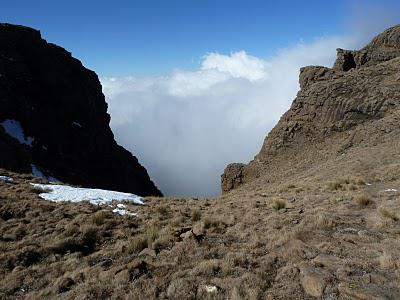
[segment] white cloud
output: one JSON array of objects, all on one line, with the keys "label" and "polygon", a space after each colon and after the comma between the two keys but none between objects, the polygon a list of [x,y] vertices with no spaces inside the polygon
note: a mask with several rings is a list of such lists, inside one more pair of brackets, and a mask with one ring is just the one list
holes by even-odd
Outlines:
[{"label": "white cloud", "polygon": [[166,195],[215,195],[219,193],[220,177],[225,166],[231,162],[248,162],[258,152],[267,133],[278,120],[282,113],[288,109],[299,88],[298,75],[300,67],[307,65],[332,65],[336,55],[336,47],[350,48],[359,47],[356,40],[344,37],[328,37],[318,39],[311,43],[300,43],[280,51],[270,59],[257,58],[242,51],[227,55],[216,53],[211,53],[205,56],[198,71],[176,71],[168,76],[160,77],[148,77],[102,78],[103,90],[108,100],[112,128],[118,142],[133,152],[148,170],[151,177]]},{"label": "white cloud", "polygon": [[265,61],[256,57],[249,55],[244,51],[240,51],[232,54],[230,56],[226,55],[222,55],[218,53],[211,53],[205,56],[202,65],[201,70],[216,70],[220,72],[226,73],[234,78],[244,78],[249,80],[254,81],[262,79],[266,77],[266,71],[265,69],[267,65]]},{"label": "white cloud", "polygon": [[221,72],[217,70],[202,70],[195,72],[186,72],[180,71],[176,72],[169,78],[164,82],[168,88],[167,90],[171,95],[181,97],[196,96],[200,96],[205,94],[212,87],[220,82],[226,81],[229,77],[228,73]]}]

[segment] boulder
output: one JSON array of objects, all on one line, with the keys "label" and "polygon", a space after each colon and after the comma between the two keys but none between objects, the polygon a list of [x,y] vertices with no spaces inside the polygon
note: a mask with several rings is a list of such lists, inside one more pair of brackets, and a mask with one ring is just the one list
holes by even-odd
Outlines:
[{"label": "boulder", "polygon": [[243,169],[245,165],[246,164],[236,163],[232,163],[234,164],[229,164],[225,169],[223,175],[221,175],[221,187],[223,192],[226,192],[237,187],[243,183],[244,174],[243,173]]}]

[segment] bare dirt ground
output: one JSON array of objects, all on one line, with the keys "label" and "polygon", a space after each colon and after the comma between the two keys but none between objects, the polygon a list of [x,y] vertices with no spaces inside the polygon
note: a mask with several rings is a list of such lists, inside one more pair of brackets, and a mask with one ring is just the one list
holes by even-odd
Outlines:
[{"label": "bare dirt ground", "polygon": [[399,114],[395,111],[383,119],[366,122],[350,131],[336,134],[322,143],[291,153],[291,162],[285,157],[263,176],[248,184],[214,199],[145,198],[145,206],[128,205],[130,210],[138,213],[138,217],[121,216],[113,214],[108,206],[99,207],[88,204],[52,203],[41,199],[29,183],[38,180],[29,175],[17,175],[3,170],[0,174],[14,177],[14,183],[0,182],[0,298],[5,299],[344,299],[400,299],[400,176],[400,142]]}]

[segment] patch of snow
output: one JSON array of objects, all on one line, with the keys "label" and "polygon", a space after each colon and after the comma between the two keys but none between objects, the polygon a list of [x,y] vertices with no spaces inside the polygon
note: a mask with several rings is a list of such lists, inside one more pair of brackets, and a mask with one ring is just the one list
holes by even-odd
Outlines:
[{"label": "patch of snow", "polygon": [[8,119],[0,123],[0,125],[2,125],[7,134],[18,140],[21,144],[25,144],[31,147],[32,147],[32,143],[34,139],[33,137],[25,137],[24,132],[19,122],[15,120]]},{"label": "patch of snow", "polygon": [[217,287],[215,286],[209,285],[205,285],[205,288],[206,292],[211,293],[216,293],[217,291]]},{"label": "patch of snow", "polygon": [[77,127],[82,128],[82,125],[79,123],[74,121],[73,123],[72,121],[72,125]]},{"label": "patch of snow", "polygon": [[50,192],[38,194],[40,197],[46,200],[56,202],[62,202],[66,201],[71,202],[81,202],[86,201],[92,204],[97,205],[101,205],[110,204],[114,201],[126,201],[137,204],[143,205],[144,203],[142,198],[134,194],[98,189],[80,188],[63,185],[49,184],[36,184],[30,183],[34,186],[42,188]]},{"label": "patch of snow", "polygon": [[131,213],[133,212],[128,211],[126,205],[122,204],[123,203],[118,203],[117,206],[118,207],[114,209],[113,212],[118,214],[120,215],[137,216],[137,214],[135,213]]},{"label": "patch of snow", "polygon": [[12,178],[8,176],[0,176],[0,180],[8,183],[11,182],[13,182],[13,178]]},{"label": "patch of snow", "polygon": [[129,212],[129,211],[125,209],[116,208],[112,211],[115,213],[121,215],[136,216],[138,215],[135,213]]},{"label": "patch of snow", "polygon": [[37,167],[33,164],[31,164],[32,174],[33,176],[40,177],[46,179],[50,182],[53,183],[60,183],[61,181],[51,176],[47,176]]},{"label": "patch of snow", "polygon": [[396,192],[399,190],[395,189],[391,188],[392,189],[387,189],[383,191],[385,192]]}]

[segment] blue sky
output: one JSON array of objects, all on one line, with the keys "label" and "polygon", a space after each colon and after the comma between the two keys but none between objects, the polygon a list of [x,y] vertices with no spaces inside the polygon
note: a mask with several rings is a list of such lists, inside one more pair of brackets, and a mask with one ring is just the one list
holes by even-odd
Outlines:
[{"label": "blue sky", "polygon": [[3,1],[1,11],[1,21],[31,26],[39,29],[47,40],[58,44],[69,50],[87,66],[102,75],[155,74],[163,74],[176,68],[193,69],[197,67],[203,55],[210,52],[230,53],[244,49],[255,56],[267,57],[275,53],[276,49],[289,46],[301,40],[308,41],[317,36],[330,36],[343,33],[351,16],[361,3],[370,3],[370,5],[395,5],[395,1],[268,1],[201,0],[91,1],[64,1],[45,0],[41,1]]}]

